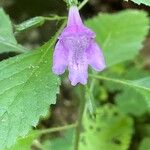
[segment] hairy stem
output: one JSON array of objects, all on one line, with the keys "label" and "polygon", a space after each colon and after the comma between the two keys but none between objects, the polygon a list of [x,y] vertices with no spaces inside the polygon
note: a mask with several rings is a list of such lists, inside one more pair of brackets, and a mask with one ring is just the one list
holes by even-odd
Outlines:
[{"label": "hairy stem", "polygon": [[[78,117],[79,115],[77,125],[75,132],[75,139],[74,146],[74,150],[78,150],[79,148],[80,135],[82,127],[82,120],[85,109],[86,103],[86,99],[84,96],[83,99],[80,99],[80,104],[79,113]],[[79,10],[83,8],[81,7],[85,7],[83,6],[89,1],[87,0],[83,0],[81,4],[80,4],[78,8]]]},{"label": "hairy stem", "polygon": [[92,113],[94,110],[96,106],[95,105],[94,97],[92,93],[93,93],[95,81],[94,80],[94,83],[92,79],[90,86],[88,87],[87,85],[86,90],[86,95],[87,103],[86,108],[92,115]]},{"label": "hairy stem", "polygon": [[96,82],[96,81],[95,77],[94,79],[92,79],[89,89],[89,94],[90,92],[89,97],[89,102],[88,100],[89,105],[89,109],[91,113],[93,112],[96,106],[95,103],[93,94],[94,86]]},{"label": "hairy stem", "polygon": [[35,130],[32,132],[30,132],[32,133],[27,136],[29,137],[34,137],[34,138],[39,136],[43,134],[46,134],[60,131],[67,130],[72,128],[76,128],[77,124],[72,124],[68,125],[60,127],[56,127],[47,129],[39,130]]},{"label": "hairy stem", "polygon": [[46,21],[59,21],[67,19],[67,17],[65,16],[61,16],[56,15],[49,17],[50,16],[46,17],[42,16],[35,17],[25,21],[20,24],[16,25],[14,25],[14,34],[17,35],[17,34],[22,32],[25,31],[35,28],[42,26]]},{"label": "hairy stem", "polygon": [[66,130],[73,128],[74,128],[78,125],[76,124],[70,124],[72,125],[68,125],[60,127],[56,127],[48,129],[37,131],[35,132],[40,135],[41,134],[45,134],[55,132]]},{"label": "hairy stem", "polygon": [[79,148],[80,134],[82,127],[82,121],[85,108],[86,102],[86,98],[83,97],[83,99],[80,99],[80,104],[79,113],[78,117],[79,115],[77,125],[75,132],[75,137],[74,150],[78,150]]},{"label": "hairy stem", "polygon": [[137,88],[145,90],[149,92],[150,92],[150,89],[144,86],[140,85],[137,84],[129,80],[124,80],[116,79],[108,77],[97,75],[91,75],[91,74],[88,76],[95,78],[95,79],[99,79],[112,82],[120,84],[126,86]]},{"label": "hairy stem", "polygon": [[78,9],[80,10],[88,1],[89,0],[85,0],[79,5]]},{"label": "hairy stem", "polygon": [[42,17],[47,21],[56,21],[54,20],[58,21],[63,20],[68,18],[65,16],[58,16],[56,15],[52,17]]}]

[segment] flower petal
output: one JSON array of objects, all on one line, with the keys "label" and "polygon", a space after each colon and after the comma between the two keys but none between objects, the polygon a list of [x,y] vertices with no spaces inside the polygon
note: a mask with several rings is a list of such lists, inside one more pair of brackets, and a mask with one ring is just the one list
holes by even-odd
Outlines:
[{"label": "flower petal", "polygon": [[65,49],[62,42],[60,41],[58,41],[55,47],[53,58],[53,68],[52,68],[54,73],[58,75],[61,74],[63,74],[64,73],[66,68],[68,64],[67,58],[68,59],[67,53],[67,49],[66,51]]},{"label": "flower petal", "polygon": [[97,44],[97,42],[96,44],[93,40],[92,43],[89,48],[88,47],[87,54],[88,62],[91,67],[97,71],[102,71],[105,67],[105,62],[103,54],[100,48]]},{"label": "flower petal", "polygon": [[78,8],[75,6],[71,6],[69,10],[68,20],[67,27],[72,26],[82,26],[83,24],[83,23],[80,16]]},{"label": "flower petal", "polygon": [[86,68],[78,68],[78,70],[72,69],[74,68],[69,68],[69,80],[70,80],[72,85],[74,86],[78,83],[80,83],[84,85],[87,83],[88,73],[88,66],[84,67]]}]

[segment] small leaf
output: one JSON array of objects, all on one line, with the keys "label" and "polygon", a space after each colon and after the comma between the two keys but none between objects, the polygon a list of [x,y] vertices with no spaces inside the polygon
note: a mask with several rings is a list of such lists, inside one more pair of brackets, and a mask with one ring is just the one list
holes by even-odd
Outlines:
[{"label": "small leaf", "polygon": [[11,22],[9,18],[5,13],[1,7],[0,10],[0,21],[1,19],[0,24],[0,53],[13,51],[16,52],[25,52],[26,50],[27,49],[21,46],[22,45],[17,44],[17,41],[16,41],[14,36],[13,33]]},{"label": "small leaf", "polygon": [[138,50],[142,48],[142,43],[145,38],[146,35],[148,34],[149,24],[148,18],[146,12],[142,11],[132,10],[128,10],[113,14],[102,14],[92,19],[89,19],[86,23],[87,25],[93,29],[96,33],[98,42],[102,48],[103,49],[107,65],[108,66],[114,65],[121,62],[131,59],[137,55],[139,51]]},{"label": "small leaf", "polygon": [[[150,1],[148,0],[131,0],[132,1],[140,5],[140,4],[144,4],[150,6]],[[130,0],[125,0],[125,1],[129,1]]]},{"label": "small leaf", "polygon": [[1,88],[0,95],[0,148],[1,150],[5,147],[10,146],[16,142],[16,138],[25,136],[30,130],[32,126],[36,126],[40,117],[46,115],[50,104],[56,104],[56,94],[58,93],[60,81],[52,72],[51,67],[52,69],[52,47],[55,40],[52,40],[37,50],[29,53],[20,55],[1,62],[0,65],[0,90]]},{"label": "small leaf", "polygon": [[84,131],[81,135],[80,148],[80,150],[109,150],[107,149],[114,150],[127,150],[129,146],[132,135],[133,129],[133,120],[129,117],[121,113],[117,110],[115,106],[111,105],[106,105],[98,109],[92,117],[90,116],[84,117]]},{"label": "small leaf", "polygon": [[38,16],[40,17],[35,17],[23,22],[20,24],[15,26],[16,32],[22,32],[28,29],[37,27],[42,25],[43,23],[44,25],[45,19],[46,18],[42,17]]}]

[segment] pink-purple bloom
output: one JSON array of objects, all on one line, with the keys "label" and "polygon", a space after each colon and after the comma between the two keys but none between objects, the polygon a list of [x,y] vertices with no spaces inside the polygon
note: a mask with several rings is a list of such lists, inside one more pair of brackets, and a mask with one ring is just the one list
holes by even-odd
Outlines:
[{"label": "pink-purple bloom", "polygon": [[63,74],[68,66],[69,74],[69,78],[71,82],[71,83],[74,87],[77,83],[85,84],[87,83],[88,73],[88,65],[90,65],[94,70],[98,71],[102,71],[105,67],[105,61],[102,52],[100,48],[95,41],[95,33],[90,29],[84,26],[83,22],[82,21],[77,7],[75,6],[71,6],[69,11],[68,22],[66,27],[59,37],[57,43],[55,47],[53,59],[53,72],[58,75]]}]

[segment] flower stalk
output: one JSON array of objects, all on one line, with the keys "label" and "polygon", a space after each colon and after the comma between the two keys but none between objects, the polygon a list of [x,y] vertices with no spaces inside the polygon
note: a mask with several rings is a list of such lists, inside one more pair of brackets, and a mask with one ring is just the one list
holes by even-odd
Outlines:
[{"label": "flower stalk", "polygon": [[[82,122],[85,110],[86,102],[86,98],[87,97],[83,96],[82,95],[83,99],[80,99],[80,105],[78,119],[76,128],[75,133],[74,149],[74,150],[78,150],[79,149],[79,145],[80,137],[82,126]],[[86,92],[87,92],[85,89],[85,95],[87,95]]]},{"label": "flower stalk", "polygon": [[78,4],[78,0],[67,0],[69,1],[69,5],[71,6],[75,6],[73,5],[77,6]]}]

